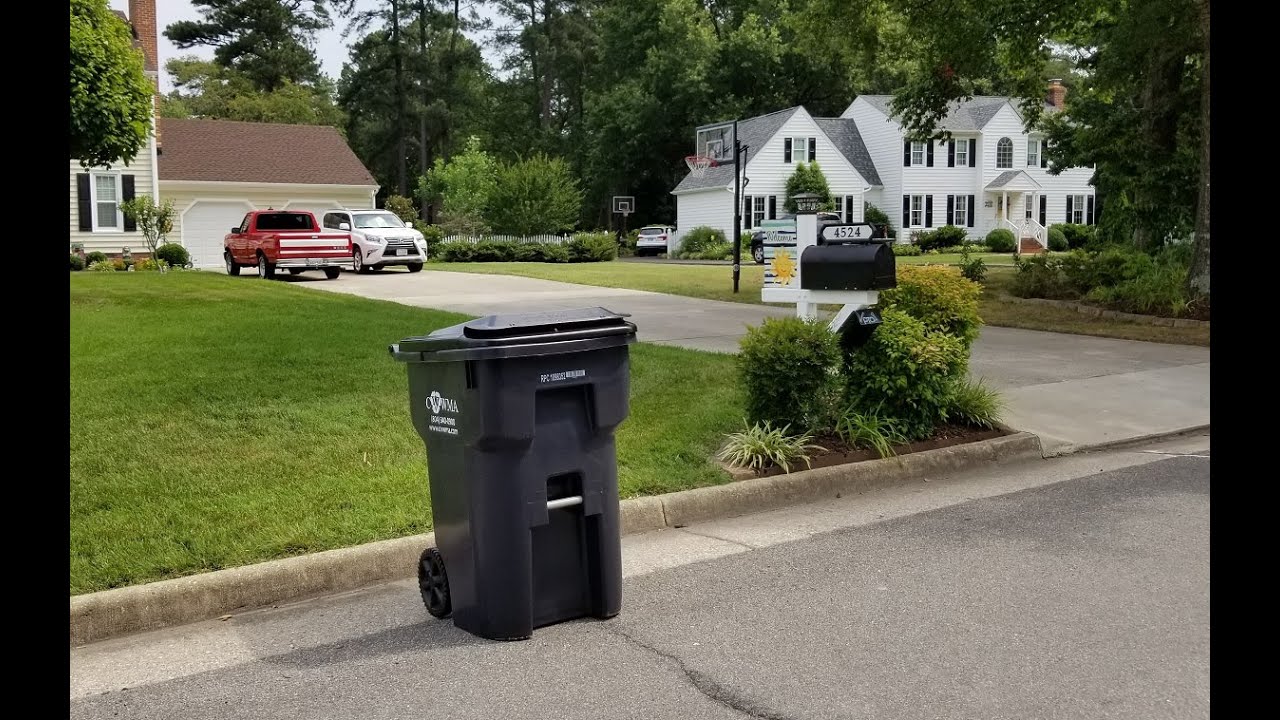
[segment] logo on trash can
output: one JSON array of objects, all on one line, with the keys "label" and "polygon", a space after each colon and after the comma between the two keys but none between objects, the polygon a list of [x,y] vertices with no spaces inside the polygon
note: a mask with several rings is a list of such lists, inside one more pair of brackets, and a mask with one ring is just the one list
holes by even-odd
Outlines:
[{"label": "logo on trash can", "polygon": [[432,391],[426,399],[426,403],[432,413],[438,413],[442,411],[457,414],[458,408],[456,401],[452,399],[443,397],[438,391]]}]

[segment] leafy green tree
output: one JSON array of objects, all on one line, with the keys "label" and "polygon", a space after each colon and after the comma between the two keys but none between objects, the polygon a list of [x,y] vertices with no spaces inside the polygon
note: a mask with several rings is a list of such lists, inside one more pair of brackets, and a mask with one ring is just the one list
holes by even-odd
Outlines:
[{"label": "leafy green tree", "polygon": [[166,236],[172,231],[175,212],[173,199],[166,199],[158,206],[150,196],[138,196],[130,200],[120,203],[120,209],[125,216],[134,222],[143,236],[151,257],[155,260],[158,247],[166,242]]},{"label": "leafy green tree", "polygon": [[70,19],[69,97],[70,101],[69,143],[71,157],[87,168],[131,161],[146,144],[151,131],[152,101],[155,85],[144,74],[143,55],[133,47],[130,27],[109,9],[106,0],[70,0]]},{"label": "leafy green tree", "polygon": [[319,66],[311,46],[315,32],[332,26],[326,0],[191,0],[203,19],[178,21],[166,27],[165,36],[182,49],[198,46],[214,47],[214,60],[218,65],[241,72],[261,91],[274,91],[284,86],[287,81],[296,84],[316,83],[320,77]]},{"label": "leafy green tree", "polygon": [[787,179],[785,187],[786,194],[785,203],[786,210],[792,213],[796,212],[795,196],[804,193],[811,193],[819,195],[824,210],[832,210],[834,204],[827,179],[816,161],[797,163],[792,175]]},{"label": "leafy green tree", "polygon": [[417,219],[417,212],[412,199],[407,197],[395,195],[391,195],[386,198],[384,202],[384,208],[394,214],[405,223],[411,223]]},{"label": "leafy green tree", "polygon": [[432,169],[419,180],[418,195],[422,203],[439,208],[438,222],[448,233],[475,234],[486,232],[488,228],[487,216],[496,187],[500,164],[484,150],[478,137],[468,139],[465,151],[447,161],[438,157]]},{"label": "leafy green tree", "polygon": [[571,229],[577,221],[581,210],[582,193],[566,162],[562,159],[539,154],[527,159],[505,165],[499,170],[490,200],[488,217],[495,232],[522,235],[554,233]]},{"label": "leafy green tree", "polygon": [[165,66],[173,80],[174,90],[161,98],[160,113],[163,117],[220,119],[259,122],[323,125],[342,127],[344,123],[343,113],[333,102],[333,84],[323,76],[315,85],[299,85],[287,80],[273,91],[258,91],[248,77],[237,70],[224,68],[215,63],[189,56],[170,60]]}]

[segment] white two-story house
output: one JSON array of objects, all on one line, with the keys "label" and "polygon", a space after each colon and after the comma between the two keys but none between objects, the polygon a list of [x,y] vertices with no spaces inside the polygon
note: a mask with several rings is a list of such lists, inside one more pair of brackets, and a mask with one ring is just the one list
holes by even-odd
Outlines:
[{"label": "white two-story house", "polygon": [[[1035,252],[1047,247],[1047,227],[1057,223],[1095,224],[1099,209],[1091,183],[1093,168],[1073,168],[1051,176],[1048,171],[1043,135],[1026,131],[1015,101],[1007,97],[979,97],[954,103],[938,129],[950,132],[949,139],[913,143],[889,110],[892,96],[866,95],[856,98],[839,119],[814,119],[802,108],[787,109],[785,127],[769,121],[776,113],[738,123],[743,142],[768,137],[758,155],[753,152],[748,163],[744,223],[748,229],[759,216],[755,199],[761,194],[783,201],[785,181],[794,168],[783,147],[805,121],[820,131],[817,156],[834,194],[843,197],[839,208],[845,221],[861,221],[863,202],[880,208],[898,231],[898,242],[910,242],[913,232],[953,225],[964,228],[972,239],[980,240],[995,227],[1013,230],[1021,251]],[[677,225],[681,232],[701,224],[726,229],[732,228],[732,200],[722,189],[732,190],[732,170],[727,161],[700,178],[686,177],[673,192],[677,197]],[[857,180],[823,157],[823,138],[835,150],[831,137],[840,137],[848,152],[840,152],[849,166],[857,166]],[[1060,110],[1066,89],[1054,80],[1049,88],[1046,112]],[[721,193],[699,194],[708,183],[721,189]],[[698,153],[705,153],[705,135],[700,127]],[[766,202],[763,216],[773,217]],[[792,140],[790,159],[796,158]]]},{"label": "white two-story house", "polygon": [[[762,222],[785,215],[785,185],[798,163],[816,161],[827,180],[838,214],[848,222],[862,221],[865,193],[880,186],[880,179],[854,122],[844,118],[814,118],[803,107],[797,106],[739,122],[737,128],[739,141],[746,146],[744,180],[741,192],[743,229],[748,231]],[[677,198],[677,247],[684,233],[698,226],[718,228],[731,238],[733,222],[734,169],[732,163],[732,123],[715,123],[697,128],[697,154],[716,158],[717,164],[700,175],[689,173],[672,192]]]}]

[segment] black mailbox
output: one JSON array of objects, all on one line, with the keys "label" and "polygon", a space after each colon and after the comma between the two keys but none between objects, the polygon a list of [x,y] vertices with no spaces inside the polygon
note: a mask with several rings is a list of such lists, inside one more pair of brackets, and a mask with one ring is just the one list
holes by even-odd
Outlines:
[{"label": "black mailbox", "polygon": [[896,287],[896,259],[888,243],[880,242],[862,242],[848,244],[816,245],[805,248],[800,259],[801,290],[852,291],[881,290]]}]

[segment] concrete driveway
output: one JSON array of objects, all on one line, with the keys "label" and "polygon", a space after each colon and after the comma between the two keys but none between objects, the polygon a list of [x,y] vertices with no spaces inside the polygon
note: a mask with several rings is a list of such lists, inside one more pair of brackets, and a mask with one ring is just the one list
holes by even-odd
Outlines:
[{"label": "concrete driveway", "polygon": [[[972,352],[971,374],[1002,390],[1008,405],[1006,420],[1013,427],[1038,434],[1047,455],[1210,425],[1209,348],[1202,348],[993,327],[985,327]],[[333,282],[305,275],[287,279],[311,288],[475,315],[596,306],[631,314],[643,341],[720,352],[736,352],[744,330],[770,316],[789,316],[792,309],[706,300],[641,291],[595,287],[520,277],[425,270],[414,275],[398,269],[367,275],[345,273]]]}]

